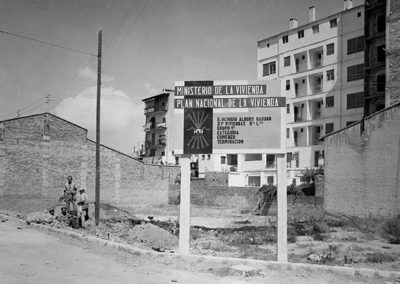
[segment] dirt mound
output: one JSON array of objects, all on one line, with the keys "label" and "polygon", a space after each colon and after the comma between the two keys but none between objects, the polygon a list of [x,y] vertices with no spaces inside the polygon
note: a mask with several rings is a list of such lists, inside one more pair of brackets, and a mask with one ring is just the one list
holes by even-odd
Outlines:
[{"label": "dirt mound", "polygon": [[35,212],[30,214],[26,217],[26,221],[28,224],[33,223],[45,224],[49,224],[53,222],[54,218],[48,211],[43,211],[39,212]]},{"label": "dirt mound", "polygon": [[156,250],[164,251],[165,250],[172,250],[176,248],[178,244],[178,238],[167,231],[157,226],[150,223],[145,224],[137,225],[132,229],[128,231],[128,240],[134,241],[141,242],[150,247]]}]

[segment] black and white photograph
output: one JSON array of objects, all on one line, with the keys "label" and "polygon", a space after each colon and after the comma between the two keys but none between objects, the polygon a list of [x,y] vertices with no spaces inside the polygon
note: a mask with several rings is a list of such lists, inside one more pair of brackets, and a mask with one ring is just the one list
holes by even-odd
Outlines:
[{"label": "black and white photograph", "polygon": [[246,283],[303,284],[400,284],[400,0],[0,0],[0,284],[101,283],[168,284],[242,284]]}]

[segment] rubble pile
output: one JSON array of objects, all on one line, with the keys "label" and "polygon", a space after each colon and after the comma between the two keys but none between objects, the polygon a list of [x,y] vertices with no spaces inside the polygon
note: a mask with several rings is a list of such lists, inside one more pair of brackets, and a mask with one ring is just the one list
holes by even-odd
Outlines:
[{"label": "rubble pile", "polygon": [[168,231],[150,223],[138,225],[129,230],[127,237],[129,241],[134,241],[143,243],[147,246],[151,247],[153,249],[158,251],[173,250],[177,247],[178,243],[178,238],[174,235],[168,232]]},{"label": "rubble pile", "polygon": [[53,222],[54,221],[54,217],[47,211],[42,211],[38,212],[35,212],[27,215],[26,220],[27,224],[33,223],[44,224],[49,224]]}]

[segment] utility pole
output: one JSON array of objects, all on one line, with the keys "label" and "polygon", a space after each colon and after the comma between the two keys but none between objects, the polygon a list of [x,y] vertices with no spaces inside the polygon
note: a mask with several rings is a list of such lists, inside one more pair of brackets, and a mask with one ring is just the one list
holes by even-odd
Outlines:
[{"label": "utility pole", "polygon": [[97,78],[97,96],[96,119],[96,169],[95,190],[95,223],[96,227],[99,223],[100,203],[100,116],[101,94],[101,68],[102,46],[102,30],[100,30],[98,36],[98,56],[97,54],[98,59]]}]

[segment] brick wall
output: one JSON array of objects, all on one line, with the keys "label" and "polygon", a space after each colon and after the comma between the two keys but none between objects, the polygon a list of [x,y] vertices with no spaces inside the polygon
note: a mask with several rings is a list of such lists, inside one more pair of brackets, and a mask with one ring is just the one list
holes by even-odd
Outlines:
[{"label": "brick wall", "polygon": [[[95,176],[95,142],[86,138],[87,130],[55,116],[48,114],[42,114],[0,122],[0,195],[23,195],[56,198],[62,194],[63,186],[68,175],[73,176],[76,183],[79,187],[86,188],[90,199],[94,200]],[[154,205],[168,203],[168,185],[180,171],[180,167],[146,165],[124,154],[105,146],[101,146],[101,200],[124,204],[139,204]]]},{"label": "brick wall", "polygon": [[400,105],[396,105],[367,118],[364,123],[364,132],[361,123],[331,135],[325,138],[325,165],[324,206],[326,211],[333,213],[367,217],[368,215],[383,216],[400,213],[400,185],[399,181],[400,175]]}]

